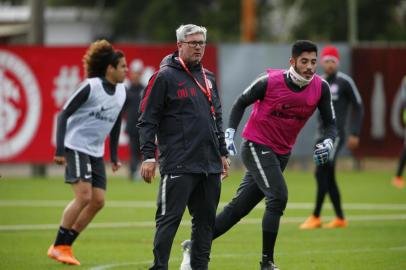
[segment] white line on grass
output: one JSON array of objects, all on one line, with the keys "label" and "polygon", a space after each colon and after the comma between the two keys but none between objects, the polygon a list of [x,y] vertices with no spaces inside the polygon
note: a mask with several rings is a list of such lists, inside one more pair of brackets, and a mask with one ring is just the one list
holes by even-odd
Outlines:
[{"label": "white line on grass", "polygon": [[[0,207],[55,207],[57,208],[64,207],[70,202],[63,200],[0,200]],[[346,209],[351,210],[406,210],[406,204],[381,204],[359,203],[347,203],[342,206]],[[106,207],[117,208],[156,208],[156,201],[106,201]],[[289,209],[313,209],[315,203],[301,202],[290,202],[287,207]],[[256,206],[257,209],[264,209],[265,207],[264,203],[261,203]],[[225,202],[221,202],[218,207],[223,207],[227,204]],[[331,209],[331,205],[324,206]]]},{"label": "white line on grass", "polygon": [[[313,254],[349,253],[359,253],[382,252],[400,252],[404,250],[406,246],[399,246],[401,247],[377,248],[359,248],[347,249],[349,248],[343,249],[315,249],[298,252],[277,252],[277,255],[288,256],[308,255]],[[105,270],[112,269],[117,267],[126,266],[145,265],[149,265],[153,262],[149,261],[143,261],[139,262],[112,263],[110,264],[96,266],[88,269],[89,270]],[[258,257],[258,253],[229,253],[223,254],[211,255],[211,258],[224,258],[247,257]],[[169,261],[171,262],[180,262],[180,259],[176,258]]]},{"label": "white line on grass", "polygon": [[[103,223],[92,223],[88,226],[91,228],[109,228],[113,229],[118,228],[125,228],[138,227],[151,228],[155,227],[155,221],[135,221],[133,222],[125,222]],[[44,230],[53,230],[59,226],[58,224],[17,224],[13,225],[0,225],[0,231],[21,231]],[[365,215],[351,216],[347,217],[350,222],[378,221],[399,220],[406,220],[406,214],[392,214],[390,215]],[[302,222],[308,217],[283,217],[281,220],[282,223],[298,223]],[[251,225],[252,224],[258,224],[262,223],[262,218],[247,218],[240,221],[239,224]],[[181,222],[181,226],[190,226],[190,220],[185,220]],[[331,216],[326,216],[326,219],[330,219],[334,217]]]}]

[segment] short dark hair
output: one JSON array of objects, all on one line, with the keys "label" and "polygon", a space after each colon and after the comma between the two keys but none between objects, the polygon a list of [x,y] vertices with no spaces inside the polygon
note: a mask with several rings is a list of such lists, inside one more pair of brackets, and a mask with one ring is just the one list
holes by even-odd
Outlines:
[{"label": "short dark hair", "polygon": [[111,65],[116,68],[120,59],[125,56],[122,51],[115,51],[112,45],[108,41],[103,39],[104,40],[99,40],[91,44],[83,58],[84,68],[86,72],[86,76],[89,78],[96,77],[103,77],[105,76],[108,65]]},{"label": "short dark hair", "polygon": [[315,52],[317,56],[318,48],[317,50],[317,45],[311,41],[307,40],[298,40],[293,44],[292,49],[291,56],[294,58],[296,58],[300,56],[303,52]]}]

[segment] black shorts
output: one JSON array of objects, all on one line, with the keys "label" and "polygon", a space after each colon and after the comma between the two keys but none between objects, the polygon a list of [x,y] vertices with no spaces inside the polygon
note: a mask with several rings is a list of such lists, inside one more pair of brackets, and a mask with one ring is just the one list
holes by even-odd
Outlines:
[{"label": "black shorts", "polygon": [[94,157],[78,151],[67,148],[65,148],[65,157],[67,165],[65,172],[65,182],[70,184],[78,182],[79,180],[93,184],[92,187],[100,188],[106,190],[106,174],[104,162],[103,157]]}]

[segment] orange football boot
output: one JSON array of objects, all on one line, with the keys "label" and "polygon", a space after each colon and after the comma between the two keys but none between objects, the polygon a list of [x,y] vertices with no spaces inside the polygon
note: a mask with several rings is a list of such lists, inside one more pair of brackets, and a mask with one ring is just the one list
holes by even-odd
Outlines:
[{"label": "orange football boot", "polygon": [[346,219],[338,218],[338,217],[332,220],[332,221],[328,223],[323,225],[323,228],[344,228],[348,226],[348,221],[344,220]]},{"label": "orange football boot", "polygon": [[48,257],[56,260],[63,263],[73,265],[80,265],[80,263],[73,255],[72,251],[71,246],[65,245],[59,245],[57,246],[51,245],[47,253]]},{"label": "orange football boot", "polygon": [[405,182],[402,176],[397,176],[392,179],[392,185],[396,187],[396,188],[403,189],[405,186]]},{"label": "orange football boot", "polygon": [[320,217],[317,217],[313,215],[306,219],[304,223],[303,223],[298,227],[301,229],[313,229],[320,228],[322,226]]}]

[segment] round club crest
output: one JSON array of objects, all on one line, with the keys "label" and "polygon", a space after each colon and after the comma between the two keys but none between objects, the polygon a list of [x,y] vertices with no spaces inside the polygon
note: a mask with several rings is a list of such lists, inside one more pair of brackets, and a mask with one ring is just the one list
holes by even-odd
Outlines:
[{"label": "round club crest", "polygon": [[32,71],[29,67],[21,58],[9,51],[0,50],[0,159],[8,159],[12,158],[24,150],[31,141],[38,127],[41,111],[41,96],[36,78]]}]

